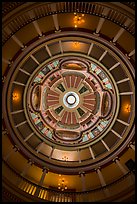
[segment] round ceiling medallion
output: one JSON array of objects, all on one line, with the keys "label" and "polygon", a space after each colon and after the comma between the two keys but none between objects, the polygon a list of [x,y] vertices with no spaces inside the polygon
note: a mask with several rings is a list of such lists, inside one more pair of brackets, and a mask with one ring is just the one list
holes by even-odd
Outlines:
[{"label": "round ceiling medallion", "polygon": [[[32,79],[31,85],[28,89],[28,94],[29,108],[28,113],[34,126],[39,130],[42,135],[55,142],[58,142],[64,144],[73,145],[96,139],[97,137],[101,136],[104,131],[109,125],[112,119],[115,114],[115,104],[116,99],[115,90],[113,83],[106,73],[97,65],[89,61],[85,61],[81,58],[77,58],[73,57],[68,59],[66,58],[60,59],[52,62],[48,64],[39,71]],[[78,70],[73,68],[78,66],[81,68]]]}]

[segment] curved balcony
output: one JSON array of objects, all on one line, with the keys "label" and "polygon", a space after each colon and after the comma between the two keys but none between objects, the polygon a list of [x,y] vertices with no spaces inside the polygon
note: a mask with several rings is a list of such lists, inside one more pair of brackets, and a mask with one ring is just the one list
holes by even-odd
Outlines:
[{"label": "curved balcony", "polygon": [[[3,171],[2,169],[3,177],[3,181],[6,185],[10,185],[9,187],[15,190],[17,189],[25,192],[27,194],[23,194],[26,200],[29,198],[33,199],[34,202],[37,197],[39,201],[44,201],[44,202],[48,201],[53,202],[81,202],[88,201],[88,202],[111,201],[112,197],[114,200],[112,201],[116,201],[120,200],[120,195],[122,195],[127,189],[128,187],[128,190],[127,195],[129,192],[129,195],[134,188],[135,182],[134,174],[130,171],[126,174],[115,181],[114,182],[102,187],[94,189],[89,190],[84,192],[70,191],[60,191],[51,187],[49,188],[43,187],[45,186],[40,186],[28,180],[22,176],[14,170],[6,163],[3,160]],[[28,194],[32,196],[30,196],[26,195]],[[8,177],[7,179],[7,175],[8,173]],[[17,194],[15,191],[15,195]]]}]

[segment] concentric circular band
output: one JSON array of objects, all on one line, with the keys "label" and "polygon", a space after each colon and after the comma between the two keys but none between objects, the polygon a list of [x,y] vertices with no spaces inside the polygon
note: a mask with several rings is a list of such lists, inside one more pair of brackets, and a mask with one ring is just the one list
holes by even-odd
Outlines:
[{"label": "concentric circular band", "polygon": [[[121,90],[120,83],[115,73],[115,68],[110,67],[109,69],[92,57],[84,54],[69,53],[59,54],[54,57],[46,60],[34,69],[30,75],[28,74],[28,78],[25,85],[20,85],[23,83],[16,81],[21,69],[24,69],[26,61],[29,60],[30,50],[33,55],[33,51],[32,47],[26,49],[24,53],[15,62],[11,68],[11,78],[7,79],[8,82],[4,84],[8,93],[6,97],[12,98],[13,93],[19,90],[20,92],[20,100],[24,100],[23,105],[14,101],[13,100],[10,107],[7,103],[7,110],[12,113],[8,116],[7,123],[11,124],[14,131],[12,135],[14,136],[14,132],[18,135],[22,144],[27,148],[28,145],[31,148],[30,138],[36,137],[45,143],[45,148],[49,148],[49,146],[55,146],[59,156],[59,150],[62,149],[69,154],[70,151],[74,151],[74,157],[70,159],[75,166],[79,165],[77,159],[74,159],[79,148],[82,151],[87,150],[91,145],[95,155],[95,159],[83,159],[81,167],[86,164],[87,165],[93,163],[93,169],[103,157],[112,153],[125,139],[132,126],[134,115],[133,113],[128,115],[126,121],[124,121],[121,110],[119,106],[125,95],[133,107],[134,103],[134,98],[130,90],[126,93],[130,93],[128,98]],[[117,61],[114,63],[121,64],[121,68],[129,79],[127,86],[132,86],[132,90],[134,90],[132,75],[128,72],[126,67],[130,64],[125,60],[127,59],[121,57],[122,55],[116,52],[116,50],[110,43],[107,48],[105,41],[103,46],[99,44],[99,39],[93,35],[93,42],[106,49]],[[76,93],[75,98],[75,103],[73,97],[73,103],[66,98],[71,105],[74,106],[78,100],[77,106],[70,108],[65,105],[63,101],[63,97],[66,93],[70,93],[72,92]],[[15,113],[21,114],[20,109],[24,111],[23,113],[24,121],[19,121],[14,118]],[[117,122],[124,126],[124,131],[120,134],[116,132]],[[43,39],[39,40],[40,45],[36,48],[34,45],[34,52],[35,52],[45,45]],[[81,70],[76,70],[69,68],[73,61],[76,66],[81,68]],[[107,150],[103,145],[107,143],[107,137],[112,138],[112,144],[107,144]],[[45,153],[44,161],[49,162],[49,166],[52,165],[52,158],[50,161]],[[83,43],[87,43],[87,37],[86,39],[80,34],[81,39]],[[23,131],[24,127],[27,132],[26,140]],[[96,153],[99,149],[102,150],[100,154]],[[62,39],[67,37],[61,33]],[[60,159],[56,162],[63,166],[65,164],[60,164]],[[14,103],[19,104],[16,109]],[[32,149],[32,154],[35,154],[35,150]],[[110,51],[109,46],[114,48]],[[15,73],[13,70],[17,68]],[[40,153],[38,158],[41,158]],[[105,164],[105,159],[102,160]],[[36,134],[31,133],[36,132]],[[6,109],[5,112],[7,114]]]}]

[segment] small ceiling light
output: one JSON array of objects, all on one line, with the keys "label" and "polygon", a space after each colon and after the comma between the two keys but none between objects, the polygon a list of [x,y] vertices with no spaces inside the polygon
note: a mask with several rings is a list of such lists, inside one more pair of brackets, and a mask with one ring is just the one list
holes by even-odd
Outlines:
[{"label": "small ceiling light", "polygon": [[131,112],[131,105],[127,104],[126,104],[124,109],[126,113],[127,111],[127,113]]},{"label": "small ceiling light", "polygon": [[68,159],[68,157],[67,156],[63,156],[62,159],[62,160],[67,161]]},{"label": "small ceiling light", "polygon": [[18,101],[19,99],[19,94],[16,92],[15,91],[12,95],[13,102],[14,101]]},{"label": "small ceiling light", "polygon": [[73,46],[76,48],[78,48],[79,44],[79,42],[73,42]]}]

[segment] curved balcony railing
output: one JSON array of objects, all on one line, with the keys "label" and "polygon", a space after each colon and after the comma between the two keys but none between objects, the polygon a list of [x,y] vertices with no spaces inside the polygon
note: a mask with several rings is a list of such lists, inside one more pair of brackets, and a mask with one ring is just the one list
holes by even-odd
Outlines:
[{"label": "curved balcony railing", "polygon": [[34,199],[37,198],[41,199],[42,201],[61,202],[82,202],[86,201],[90,202],[101,201],[109,199],[113,197],[119,193],[124,192],[124,190],[131,189],[129,188],[133,189],[135,183],[134,179],[134,175],[130,172],[129,172],[125,175],[112,183],[100,188],[90,190],[82,192],[61,191],[48,188],[40,186],[30,181],[23,177],[14,170],[4,161],[3,162],[3,177],[9,180],[13,186],[23,191],[32,196],[33,196]]},{"label": "curved balcony railing", "polygon": [[[34,21],[42,17],[44,17],[48,15],[53,15],[57,13],[69,13],[78,11],[79,12],[97,16],[104,18],[117,24],[121,27],[122,27],[133,35],[135,34],[135,24],[134,19],[132,19],[128,16],[125,15],[125,13],[121,13],[110,5],[107,6],[103,4],[92,2],[94,3],[88,2],[55,2],[54,4],[54,8],[52,8],[52,3],[46,3],[34,5],[36,7],[31,9],[35,12],[33,18],[30,18],[28,10],[23,12],[21,12],[16,16],[3,23],[2,36],[2,44],[5,44],[8,39],[13,35],[22,27],[33,21]],[[132,22],[127,26],[125,26],[125,21],[129,18]],[[107,8],[109,10],[108,14],[104,15],[102,11],[105,9],[103,8]],[[12,33],[8,33],[5,31],[10,29]]]}]

